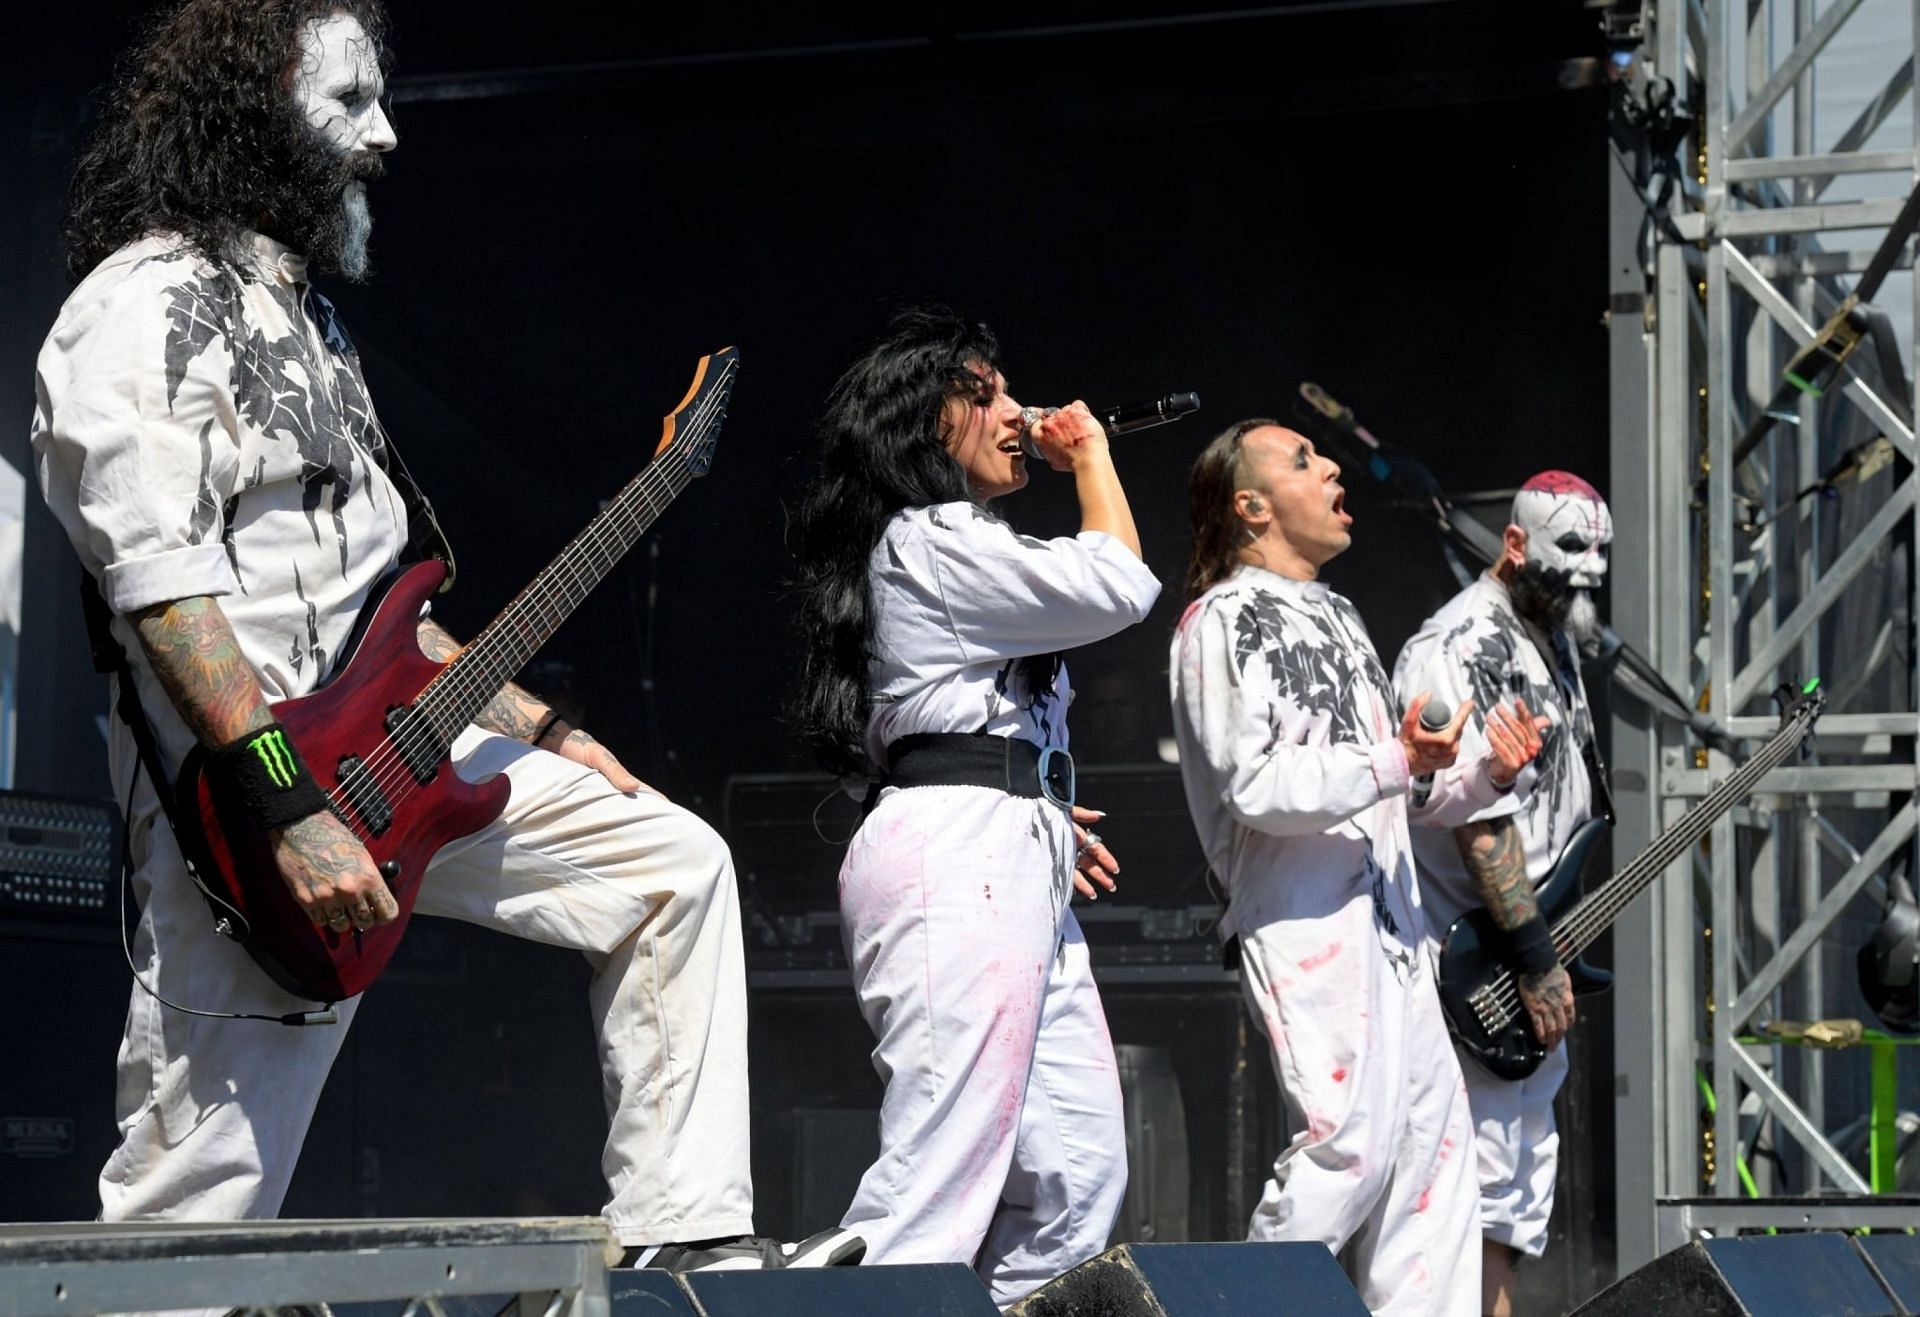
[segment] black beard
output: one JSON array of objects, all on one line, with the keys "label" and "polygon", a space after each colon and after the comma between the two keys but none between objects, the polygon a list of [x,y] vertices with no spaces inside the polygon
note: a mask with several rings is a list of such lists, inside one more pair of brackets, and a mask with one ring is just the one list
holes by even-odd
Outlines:
[{"label": "black beard", "polygon": [[290,105],[285,112],[284,157],[273,171],[276,182],[266,206],[262,231],[303,255],[323,273],[342,273],[343,242],[349,229],[343,196],[349,183],[383,178],[386,166],[377,154],[357,151],[344,156],[322,139]]},{"label": "black beard", "polygon": [[1563,629],[1574,601],[1575,591],[1571,585],[1571,574],[1563,570],[1550,569],[1529,560],[1515,573],[1509,588],[1516,612],[1522,617],[1549,632]]}]

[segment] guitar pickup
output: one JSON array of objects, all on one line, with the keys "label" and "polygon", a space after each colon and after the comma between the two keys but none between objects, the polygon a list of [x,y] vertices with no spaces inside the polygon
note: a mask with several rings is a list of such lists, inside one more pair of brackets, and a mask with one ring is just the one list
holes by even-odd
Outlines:
[{"label": "guitar pickup", "polygon": [[425,718],[416,718],[414,709],[406,706],[397,706],[388,711],[385,722],[392,743],[399,752],[415,781],[424,785],[433,781],[448,749]]},{"label": "guitar pickup", "polygon": [[368,834],[372,836],[382,835],[394,821],[392,805],[376,779],[359,757],[350,755],[339,762],[337,779],[342,792]]}]

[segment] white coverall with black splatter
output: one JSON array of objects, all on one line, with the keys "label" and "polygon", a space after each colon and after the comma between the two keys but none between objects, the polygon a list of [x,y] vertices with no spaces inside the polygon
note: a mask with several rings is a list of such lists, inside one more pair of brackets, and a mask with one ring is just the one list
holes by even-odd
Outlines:
[{"label": "white coverall with black splatter", "polygon": [[[1252,1240],[1319,1240],[1337,1253],[1350,1245],[1354,1280],[1370,1310],[1398,1314],[1475,1314],[1480,1302],[1480,1251],[1471,1127],[1465,1089],[1421,947],[1422,925],[1408,832],[1408,772],[1396,702],[1364,626],[1350,602],[1326,588],[1245,565],[1186,610],[1173,641],[1169,676],[1187,800],[1209,863],[1230,899],[1222,936],[1239,935],[1245,999],[1268,1036],[1291,1131],[1248,1229]],[[1442,791],[1492,793],[1483,769],[1448,775]]]}]

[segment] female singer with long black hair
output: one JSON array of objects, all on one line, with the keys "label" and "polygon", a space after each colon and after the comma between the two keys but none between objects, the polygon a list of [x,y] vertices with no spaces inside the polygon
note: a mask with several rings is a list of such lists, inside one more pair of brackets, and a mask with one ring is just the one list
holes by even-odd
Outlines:
[{"label": "female singer with long black hair", "polygon": [[[798,533],[806,656],[795,709],[804,736],[828,770],[871,782],[868,811],[839,874],[843,933],[862,1012],[876,1036],[875,1066],[884,1082],[880,1151],[844,1221],[868,1241],[867,1262],[973,1261],[1002,1307],[1104,1247],[1126,1185],[1121,1099],[1108,1032],[1070,895],[1113,888],[1117,863],[1089,826],[1101,816],[1072,803],[1065,713],[1072,694],[1059,651],[1104,638],[1142,619],[1158,595],[1100,425],[1080,402],[1033,421],[1008,394],[991,331],[943,310],[905,311],[835,385],[821,427],[820,470],[800,509]],[[1082,514],[1079,534],[1046,541],[1019,535],[986,506],[1027,484],[1025,437],[1055,470],[1072,473]]]}]

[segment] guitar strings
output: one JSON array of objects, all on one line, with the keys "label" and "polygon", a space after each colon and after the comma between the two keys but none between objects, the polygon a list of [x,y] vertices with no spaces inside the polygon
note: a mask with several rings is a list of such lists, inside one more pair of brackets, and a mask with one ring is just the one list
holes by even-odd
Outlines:
[{"label": "guitar strings", "polygon": [[[686,486],[690,465],[678,448],[696,449],[705,439],[706,431],[726,402],[736,365],[727,361],[720,381],[690,414],[693,428],[701,432],[694,442],[675,446],[674,461],[651,465],[610,503],[605,515],[567,547],[482,633],[468,649],[484,652],[489,638],[515,624],[526,635],[526,620],[520,614],[537,610],[536,624],[552,629],[567,617],[664,509],[665,501],[656,505],[651,495],[664,492],[669,500]],[[486,656],[494,661],[477,664],[477,676],[458,669],[437,679],[424,690],[413,708],[426,716],[441,739],[450,740],[460,729],[447,725],[442,713],[486,687],[488,696],[512,674],[498,656]],[[544,586],[564,578],[570,593],[564,608],[541,598]],[[512,660],[515,671],[526,660],[524,655]],[[541,641],[525,647],[531,652]],[[652,478],[658,469],[663,479]]]},{"label": "guitar strings", "polygon": [[[716,413],[724,414],[738,360],[728,360],[722,366],[720,380],[688,414],[689,425],[662,459],[650,464],[613,498],[593,524],[561,551],[462,653],[477,659],[472,672],[450,666],[424,688],[397,731],[390,731],[360,765],[351,787],[344,780],[327,794],[335,806],[352,807],[355,791],[377,790],[389,807],[398,805],[419,785],[409,765],[416,754],[432,748],[444,754],[452,739],[442,724],[460,703],[504,684],[505,677],[498,676],[507,654],[492,654],[493,647],[508,644],[510,628],[518,628],[521,641],[542,626],[549,635],[646,531],[668,503],[691,479],[691,463],[685,450],[697,450],[706,441]],[[542,597],[557,582],[569,591],[568,606],[556,609]],[[357,834],[368,835],[360,817],[345,819]],[[524,654],[513,663],[514,671],[526,661]]]},{"label": "guitar strings", "polygon": [[[1567,949],[1561,953],[1562,960],[1578,955],[1608,923],[1640,894],[1639,880],[1662,870],[1703,835],[1721,809],[1721,799],[1745,795],[1750,785],[1784,759],[1804,736],[1805,727],[1811,723],[1811,717],[1787,729],[1712,792],[1683,821],[1706,819],[1694,827],[1680,826],[1628,868],[1636,873],[1635,882],[1618,883],[1618,893],[1577,909],[1565,925]],[[1500,1018],[1496,1028],[1504,1028],[1511,1021],[1518,1005],[1517,988],[1511,970],[1503,970],[1487,987]]]},{"label": "guitar strings", "polygon": [[[390,732],[362,763],[354,786],[376,788],[391,804],[411,793],[411,752],[446,748],[435,743],[451,741],[442,725],[444,707],[476,694],[489,678],[498,686],[504,657],[491,652],[496,645],[504,644],[511,629],[558,625],[543,597],[551,586],[571,576],[575,585],[580,580],[576,564],[604,530],[650,525],[651,518],[638,523],[629,505],[636,501],[645,505],[644,510],[657,516],[658,510],[649,496],[664,486],[684,487],[680,471],[672,469],[680,459],[676,451],[674,461],[652,464],[611,502],[601,517],[549,564],[466,649],[477,677],[460,668],[449,678],[444,670],[416,699],[409,717],[396,732]],[[343,782],[332,794],[352,799],[352,788]]]},{"label": "guitar strings", "polygon": [[[409,765],[415,753],[434,750],[437,760],[458,731],[444,725],[447,706],[487,695],[504,683],[505,656],[490,652],[497,645],[504,645],[517,627],[523,640],[533,628],[544,627],[548,634],[599,581],[587,582],[582,591],[584,558],[591,552],[609,568],[656,518],[666,503],[655,504],[652,495],[665,492],[669,499],[688,483],[690,466],[680,449],[694,449],[704,442],[715,412],[723,410],[737,366],[730,360],[723,365],[721,378],[688,416],[695,441],[677,445],[667,460],[651,464],[612,500],[601,515],[550,563],[466,649],[477,662],[441,674],[423,690],[398,732],[389,733],[361,765],[364,776],[392,804],[405,799],[416,785]],[[554,609],[543,597],[556,582],[579,592],[565,608]],[[622,531],[632,534],[610,552],[601,552],[601,540]],[[513,661],[515,671],[525,660],[524,654]],[[351,800],[351,791],[343,784],[338,788]]]},{"label": "guitar strings", "polygon": [[[1802,722],[1790,727],[1714,790],[1681,823],[1704,818],[1706,822],[1694,827],[1679,827],[1628,867],[1637,872],[1635,882],[1618,883],[1618,894],[1578,907],[1565,926],[1567,950],[1562,953],[1562,959],[1578,955],[1643,889],[1635,885],[1651,871],[1654,877],[1702,836],[1723,807],[1719,803],[1725,796],[1744,796],[1752,783],[1781,762],[1803,738],[1811,719],[1811,711]],[[1495,1029],[1509,1025],[1518,1007],[1517,985],[1510,970],[1502,970],[1487,987],[1499,1017]]]},{"label": "guitar strings", "polygon": [[[1811,705],[1771,741],[1704,798],[1663,841],[1658,841],[1623,872],[1634,872],[1634,881],[1617,883],[1615,894],[1608,895],[1605,889],[1582,901],[1563,926],[1564,940],[1556,937],[1556,949],[1562,963],[1579,955],[1644,890],[1639,880],[1655,877],[1701,838],[1725,808],[1720,802],[1726,797],[1742,798],[1761,777],[1782,762],[1803,740],[1820,705]],[[1496,1020],[1487,1029],[1493,1034],[1507,1028],[1519,1009],[1517,982],[1512,971],[1504,968],[1490,981],[1485,990]],[[1705,819],[1696,826],[1688,826],[1691,820]]]},{"label": "guitar strings", "polygon": [[[1611,894],[1603,890],[1579,905],[1565,924],[1570,955],[1577,955],[1612,922],[1613,918],[1640,895],[1631,883],[1620,883]],[[1702,807],[1727,794],[1746,795],[1750,785],[1790,755],[1804,737],[1813,720],[1809,710],[1809,715],[1782,729],[1786,736],[1766,746],[1703,800]],[[1692,836],[1676,835],[1665,849],[1672,853],[1653,867],[1663,869],[1680,853],[1692,845],[1711,825],[1711,821],[1692,831]]]}]

